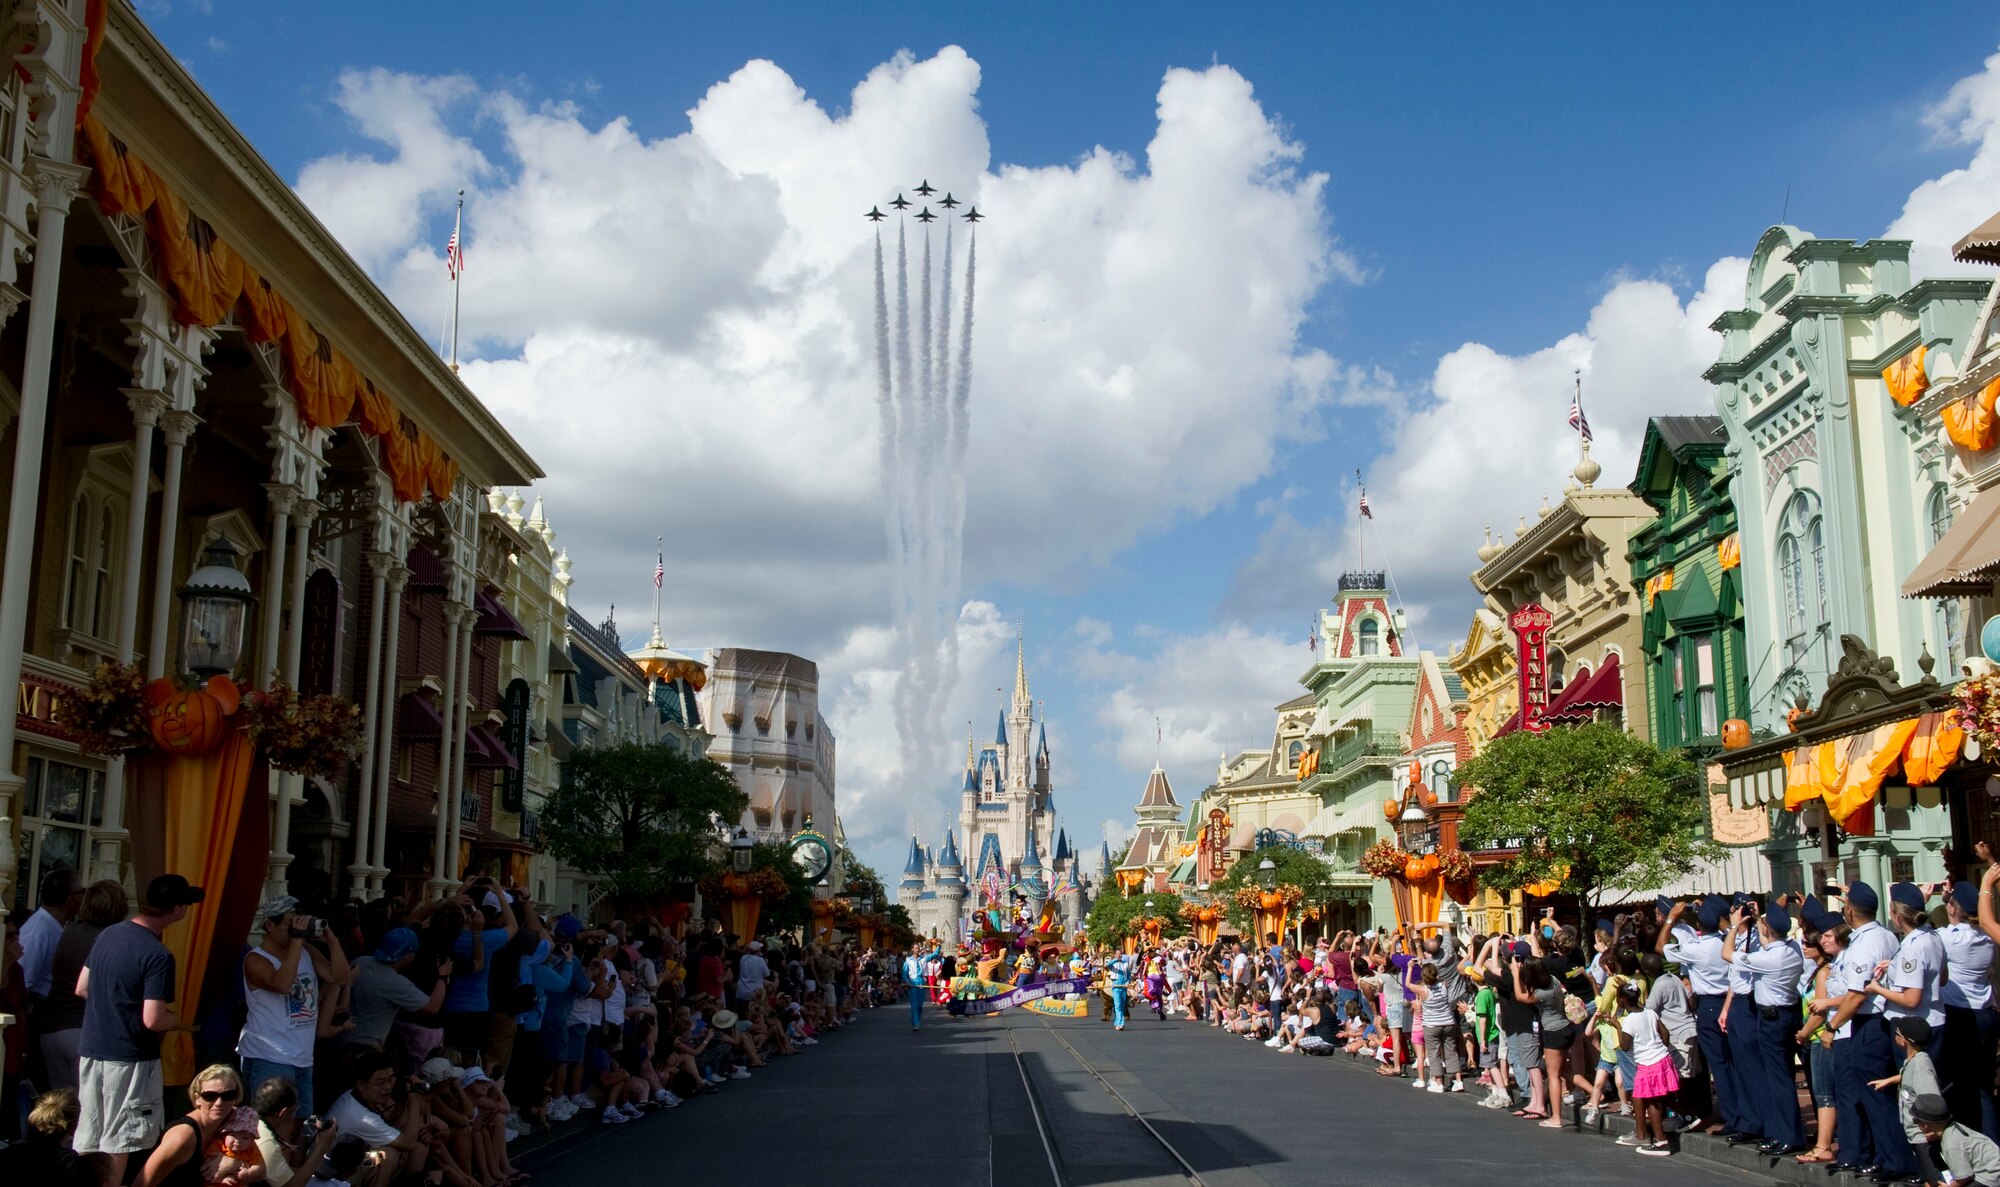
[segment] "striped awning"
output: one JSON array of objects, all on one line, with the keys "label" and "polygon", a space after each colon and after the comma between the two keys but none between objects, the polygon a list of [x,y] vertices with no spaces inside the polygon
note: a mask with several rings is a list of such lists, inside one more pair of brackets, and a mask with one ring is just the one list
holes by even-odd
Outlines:
[{"label": "striped awning", "polygon": [[1783,806],[1786,787],[1786,773],[1785,756],[1780,754],[1769,760],[1730,774],[1727,787],[1730,805],[1739,809],[1768,805]]}]

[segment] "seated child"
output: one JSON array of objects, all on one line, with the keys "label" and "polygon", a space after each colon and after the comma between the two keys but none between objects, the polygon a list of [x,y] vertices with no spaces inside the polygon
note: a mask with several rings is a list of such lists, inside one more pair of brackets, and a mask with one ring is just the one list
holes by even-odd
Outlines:
[{"label": "seated child", "polygon": [[202,1167],[202,1181],[206,1184],[230,1183],[245,1186],[266,1180],[266,1170],[257,1146],[258,1120],[256,1112],[248,1107],[238,1107],[227,1117],[217,1138],[207,1149]]}]

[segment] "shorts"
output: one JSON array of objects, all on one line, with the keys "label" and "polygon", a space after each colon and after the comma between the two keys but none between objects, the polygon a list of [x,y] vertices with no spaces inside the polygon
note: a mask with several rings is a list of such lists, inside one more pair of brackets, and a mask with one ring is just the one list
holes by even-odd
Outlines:
[{"label": "shorts", "polygon": [[1497,1068],[1499,1062],[1498,1053],[1499,1045],[1497,1041],[1489,1041],[1481,1047],[1478,1059],[1478,1066],[1483,1069]]},{"label": "shorts", "polygon": [[1835,1059],[1832,1049],[1818,1042],[1812,1042],[1807,1049],[1809,1080],[1812,1098],[1816,1109],[1836,1108],[1835,1089]]},{"label": "shorts", "polygon": [[82,1055],[79,1067],[80,1114],[72,1145],[77,1153],[131,1154],[151,1150],[158,1142],[164,1130],[163,1080],[161,1063],[157,1060],[135,1062],[97,1059]]},{"label": "shorts", "polygon": [[1539,1066],[1539,1046],[1537,1035],[1531,1032],[1516,1034],[1510,1034],[1506,1037],[1508,1061],[1515,1068],[1533,1068]]},{"label": "shorts", "polygon": [[1578,1033],[1572,1026],[1555,1030],[1543,1030],[1540,1035],[1540,1048],[1545,1051],[1567,1051],[1574,1045]]},{"label": "shorts", "polygon": [[563,1039],[557,1062],[564,1063],[581,1063],[585,1059],[587,1041],[591,1027],[586,1023],[569,1023],[563,1031]]},{"label": "shorts", "polygon": [[[1619,1084],[1629,1092],[1634,1088],[1637,1066],[1635,1058],[1631,1051],[1620,1049],[1616,1055],[1615,1064]],[[1671,1051],[1667,1062],[1671,1068]]]},{"label": "shorts", "polygon": [[1408,1030],[1410,1026],[1410,1010],[1409,1003],[1393,999],[1388,1003],[1387,1014],[1387,1024],[1391,1030]]}]

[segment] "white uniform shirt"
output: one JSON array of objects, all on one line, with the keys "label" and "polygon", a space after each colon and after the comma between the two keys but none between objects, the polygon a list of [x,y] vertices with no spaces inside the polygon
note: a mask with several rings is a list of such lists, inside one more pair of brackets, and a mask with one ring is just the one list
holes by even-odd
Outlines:
[{"label": "white uniform shirt", "polygon": [[1896,955],[1881,982],[1885,987],[1896,989],[1918,988],[1922,991],[1915,1007],[1905,1007],[1883,998],[1883,1013],[1891,1019],[1909,1016],[1923,1017],[1934,1027],[1943,1026],[1944,1012],[1939,997],[1940,978],[1946,966],[1946,951],[1940,938],[1932,927],[1924,926],[1913,929],[1903,937]]},{"label": "white uniform shirt", "polygon": [[1745,960],[1746,956],[1758,953],[1761,947],[1754,924],[1746,928],[1739,936],[1735,948],[1733,961],[1727,961],[1726,982],[1728,991],[1732,992],[1739,998],[1747,998],[1753,991],[1753,975]]},{"label": "white uniform shirt", "polygon": [[[1876,965],[1885,961],[1894,962],[1900,948],[1892,933],[1878,922],[1870,921],[1852,932],[1848,947],[1840,957],[1840,972],[1845,993],[1859,991],[1873,979]],[[1856,1015],[1873,1015],[1883,1012],[1885,1001],[1873,995],[1867,995],[1857,1010]]]},{"label": "white uniform shirt", "polygon": [[1944,950],[1947,976],[1938,992],[1943,1005],[1979,1009],[1987,1008],[1992,1001],[1991,980],[1995,945],[1975,923],[1950,924],[1938,934]]},{"label": "white uniform shirt", "polygon": [[1692,991],[1697,997],[1722,995],[1728,991],[1728,963],[1721,956],[1721,936],[1714,934],[1698,934],[1685,927],[1676,927],[1664,953],[1666,959],[1678,964],[1689,979]]},{"label": "white uniform shirt", "polygon": [[1786,940],[1746,955],[1739,952],[1734,963],[1736,969],[1751,975],[1753,1001],[1759,1006],[1795,1007],[1799,999],[1797,988],[1803,957],[1796,945]]}]

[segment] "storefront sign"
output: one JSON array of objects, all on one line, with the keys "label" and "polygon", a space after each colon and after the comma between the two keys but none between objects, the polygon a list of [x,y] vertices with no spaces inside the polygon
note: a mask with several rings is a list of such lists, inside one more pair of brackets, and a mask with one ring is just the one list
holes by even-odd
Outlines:
[{"label": "storefront sign", "polygon": [[1517,637],[1517,665],[1520,684],[1521,729],[1535,733],[1545,732],[1550,726],[1545,717],[1548,705],[1547,633],[1553,622],[1553,614],[1538,603],[1530,603],[1515,610],[1509,617],[1509,625]]},{"label": "storefront sign", "polygon": [[525,679],[515,678],[502,695],[500,707],[505,719],[501,729],[501,741],[515,761],[515,766],[503,770],[500,787],[502,808],[507,811],[520,812],[524,801],[526,753],[531,692]]},{"label": "storefront sign", "polygon": [[1226,815],[1222,809],[1216,808],[1210,811],[1204,834],[1203,844],[1206,850],[1208,867],[1208,882],[1218,881],[1225,875],[1227,866],[1226,853],[1228,837],[1228,823]]},{"label": "storefront sign", "polygon": [[54,707],[57,696],[62,693],[77,690],[65,683],[30,673],[23,673],[19,681],[17,696],[17,731],[68,740],[73,738],[72,733],[54,721]]},{"label": "storefront sign", "polygon": [[1715,841],[1724,845],[1739,846],[1763,844],[1770,839],[1771,827],[1769,810],[1761,805],[1749,808],[1732,808],[1727,792],[1709,794],[1711,832]]}]

